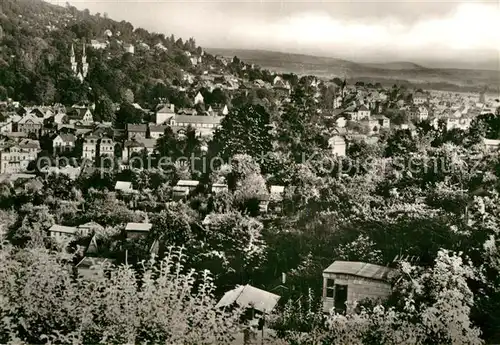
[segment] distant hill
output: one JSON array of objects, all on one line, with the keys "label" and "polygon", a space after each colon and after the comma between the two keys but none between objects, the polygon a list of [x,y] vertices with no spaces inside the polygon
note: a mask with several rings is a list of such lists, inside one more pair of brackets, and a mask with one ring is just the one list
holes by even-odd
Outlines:
[{"label": "distant hill", "polygon": [[417,64],[410,62],[389,62],[387,63],[366,63],[363,65],[370,67],[379,69],[396,70],[422,70],[427,69],[427,68]]},{"label": "distant hill", "polygon": [[279,72],[291,72],[301,75],[311,74],[326,78],[339,77],[346,77],[352,80],[369,80],[387,84],[396,82],[418,84],[423,87],[441,89],[448,89],[479,90],[486,89],[492,92],[499,92],[500,86],[499,71],[490,70],[428,68],[411,62],[367,63],[359,63],[335,58],[258,50],[226,49],[206,48],[210,53],[228,57],[238,56],[242,60]]}]

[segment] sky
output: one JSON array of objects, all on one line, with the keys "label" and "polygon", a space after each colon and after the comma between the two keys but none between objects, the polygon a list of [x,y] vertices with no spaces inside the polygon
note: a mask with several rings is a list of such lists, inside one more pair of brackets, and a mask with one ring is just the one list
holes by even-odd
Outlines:
[{"label": "sky", "polygon": [[[88,8],[92,12],[108,13],[111,19],[130,21],[134,26],[185,38],[194,37],[199,45],[210,48],[225,48],[258,49],[326,56],[348,59],[361,62],[407,61],[447,66],[485,64],[500,69],[500,1],[411,1],[407,0],[382,2],[373,0],[353,1],[326,0],[322,1],[272,0],[227,0],[223,1],[193,0],[174,1],[163,0],[74,0],[69,2],[80,9]],[[53,2],[64,4],[63,0],[49,0]]]}]

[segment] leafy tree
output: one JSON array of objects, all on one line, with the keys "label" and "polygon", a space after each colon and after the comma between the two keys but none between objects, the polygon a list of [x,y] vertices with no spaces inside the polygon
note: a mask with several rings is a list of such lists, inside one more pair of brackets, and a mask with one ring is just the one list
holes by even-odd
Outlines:
[{"label": "leafy tree", "polygon": [[142,115],[140,111],[135,108],[132,104],[125,102],[120,105],[120,109],[116,112],[115,125],[118,128],[126,128],[126,124],[136,124],[141,123],[142,119]]},{"label": "leafy tree", "polygon": [[263,107],[258,105],[247,105],[240,108],[231,110],[231,113],[222,120],[220,129],[216,131],[211,149],[214,155],[219,154],[221,158],[226,160],[236,154],[247,154],[257,159],[270,152],[272,148],[271,143],[271,136],[269,131],[270,119],[269,115]]},{"label": "leafy tree", "polygon": [[94,116],[96,121],[109,122],[109,121],[114,122],[115,116],[113,104],[111,100],[106,96],[102,96],[96,103],[95,111],[94,112]]}]

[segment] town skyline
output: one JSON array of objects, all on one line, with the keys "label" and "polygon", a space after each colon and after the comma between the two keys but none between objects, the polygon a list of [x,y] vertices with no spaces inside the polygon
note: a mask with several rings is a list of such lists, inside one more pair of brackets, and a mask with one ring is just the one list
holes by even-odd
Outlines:
[{"label": "town skyline", "polygon": [[[79,9],[88,8],[91,13],[106,13],[113,19],[130,21],[134,26],[183,38],[194,37],[199,45],[207,48],[242,49],[254,49],[339,58],[360,62],[380,62],[407,61],[430,67],[500,69],[499,55],[500,51],[495,33],[500,31],[500,4],[491,1],[439,2],[424,1],[417,3],[408,1],[398,2],[346,2],[338,1],[311,3],[292,1],[247,0],[243,1],[125,1],[125,5],[116,1],[100,1],[77,0],[69,2]],[[59,0],[48,1],[64,6],[66,2]],[[163,20],[166,14],[170,20]]]}]

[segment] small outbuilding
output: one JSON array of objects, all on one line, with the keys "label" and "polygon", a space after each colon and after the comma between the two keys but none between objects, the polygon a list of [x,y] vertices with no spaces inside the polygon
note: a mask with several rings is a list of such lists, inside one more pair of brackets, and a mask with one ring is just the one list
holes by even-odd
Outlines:
[{"label": "small outbuilding", "polygon": [[359,302],[366,299],[386,299],[392,292],[389,280],[390,274],[395,270],[390,268],[373,264],[361,262],[341,261],[336,261],[323,271],[323,312],[329,312],[333,307],[338,312],[349,312],[348,306],[355,302]]}]

